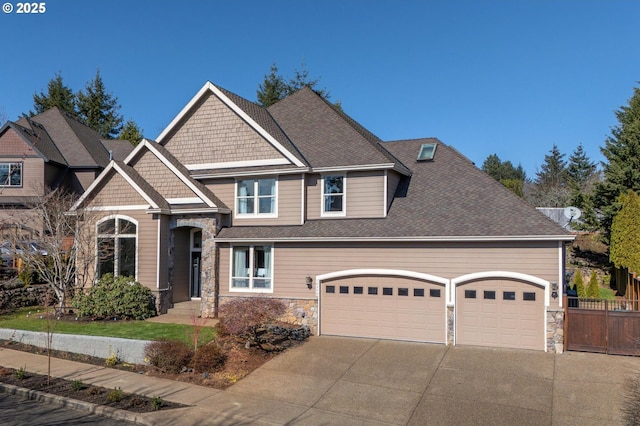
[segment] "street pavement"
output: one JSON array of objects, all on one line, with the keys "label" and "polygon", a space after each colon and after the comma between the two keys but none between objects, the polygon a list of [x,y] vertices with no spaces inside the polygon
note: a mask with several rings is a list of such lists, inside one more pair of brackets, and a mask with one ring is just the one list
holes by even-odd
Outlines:
[{"label": "street pavement", "polygon": [[[127,419],[149,425],[217,425],[240,424],[289,425],[520,425],[621,425],[621,408],[624,401],[625,383],[640,371],[640,358],[573,352],[554,354],[536,351],[428,344],[379,340],[318,336],[280,355],[225,391],[62,360],[53,360],[52,375],[110,388],[117,386],[126,392],[161,397],[190,407],[132,416]],[[31,372],[46,371],[46,357],[3,349],[0,353],[0,365],[16,368],[25,366]]]}]

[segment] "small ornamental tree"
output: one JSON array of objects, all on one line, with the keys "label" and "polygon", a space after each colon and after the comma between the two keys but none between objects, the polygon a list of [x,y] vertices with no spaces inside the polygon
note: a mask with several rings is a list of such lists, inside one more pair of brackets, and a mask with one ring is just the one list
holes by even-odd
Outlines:
[{"label": "small ornamental tree", "polygon": [[586,296],[589,298],[600,298],[600,293],[599,289],[598,278],[595,270],[590,273],[591,274],[588,286],[586,290]]},{"label": "small ornamental tree", "polygon": [[276,299],[263,297],[250,297],[246,298],[237,298],[227,302],[220,307],[220,318],[219,326],[223,332],[246,339],[249,345],[254,344],[260,347],[259,336],[259,330],[265,326],[274,322],[285,313],[286,307],[282,301]]},{"label": "small ornamental tree", "polygon": [[586,298],[586,289],[585,289],[583,280],[581,272],[577,269],[574,274],[572,282],[573,282],[573,287],[577,292],[579,298]]}]

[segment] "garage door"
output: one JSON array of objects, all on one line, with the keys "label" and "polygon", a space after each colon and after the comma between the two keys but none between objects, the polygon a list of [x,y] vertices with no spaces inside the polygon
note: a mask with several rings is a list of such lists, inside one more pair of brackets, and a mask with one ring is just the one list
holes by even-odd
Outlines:
[{"label": "garage door", "polygon": [[545,350],[544,330],[544,289],[539,286],[519,281],[504,279],[474,281],[459,285],[456,289],[456,344],[460,344]]},{"label": "garage door", "polygon": [[356,276],[326,281],[322,282],[320,300],[320,334],[332,335],[445,343],[446,339],[446,302],[444,285],[402,277]]}]

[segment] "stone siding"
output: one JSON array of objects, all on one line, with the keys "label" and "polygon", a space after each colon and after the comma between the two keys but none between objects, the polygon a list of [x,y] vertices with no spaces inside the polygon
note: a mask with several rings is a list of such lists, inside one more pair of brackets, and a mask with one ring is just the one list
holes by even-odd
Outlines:
[{"label": "stone siding", "polygon": [[547,313],[547,351],[553,353],[564,353],[564,310],[548,310]]},{"label": "stone siding", "polygon": [[[286,304],[287,309],[281,320],[288,323],[308,326],[314,336],[318,334],[318,305],[316,299],[294,299],[276,298]],[[237,297],[254,297],[259,296],[256,294],[245,294],[238,296],[220,296],[220,305],[223,305],[224,303]],[[205,303],[203,298],[203,311],[208,309],[204,307]]]}]

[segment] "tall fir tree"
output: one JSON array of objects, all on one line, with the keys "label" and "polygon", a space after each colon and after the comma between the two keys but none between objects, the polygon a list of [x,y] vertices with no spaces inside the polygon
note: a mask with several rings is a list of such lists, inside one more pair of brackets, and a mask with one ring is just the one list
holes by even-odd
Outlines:
[{"label": "tall fir tree", "polygon": [[271,66],[269,74],[264,76],[263,83],[260,84],[257,93],[257,100],[259,104],[265,107],[271,106],[288,94],[288,89],[287,84],[282,76],[278,74],[278,68],[276,63],[274,61]]},{"label": "tall fir tree", "polygon": [[569,158],[567,169],[568,180],[570,185],[578,189],[585,189],[586,185],[593,179],[597,172],[597,167],[595,163],[590,160],[581,144],[580,143]]},{"label": "tall fir tree", "polygon": [[34,93],[33,97],[34,105],[34,110],[29,112],[30,117],[41,113],[52,107],[57,107],[66,112],[76,115],[76,97],[71,89],[64,84],[62,76],[59,71],[48,83],[47,88],[47,93],[41,91],[40,94]]},{"label": "tall fir tree", "polygon": [[123,117],[119,114],[120,106],[118,103],[118,98],[107,92],[98,69],[94,80],[87,83],[84,91],[79,91],[77,95],[77,105],[80,118],[90,127],[98,132],[103,138],[112,139],[118,135],[122,129]]},{"label": "tall fir tree", "polygon": [[552,148],[546,156],[540,170],[536,171],[534,202],[541,207],[565,207],[569,199],[570,193],[568,185],[568,178],[566,161],[564,160],[565,154],[561,153],[555,143]]},{"label": "tall fir tree", "polygon": [[[294,77],[286,81],[278,72],[278,68],[276,62],[272,63],[269,74],[265,75],[263,81],[259,86],[257,93],[257,102],[262,106],[267,107],[305,87],[309,87],[319,95],[328,101],[330,97],[329,91],[325,89],[317,89],[320,79],[312,79],[304,61],[303,61],[300,70],[294,70]],[[341,104],[339,101],[333,104],[337,108],[341,110]]]},{"label": "tall fir tree", "polygon": [[117,139],[122,140],[127,140],[131,142],[135,146],[142,140],[143,136],[142,134],[143,132],[133,120],[129,119],[124,124],[121,131],[117,137]]},{"label": "tall fir tree", "polygon": [[605,140],[605,146],[600,149],[606,160],[603,164],[603,176],[604,180],[596,185],[594,196],[594,205],[601,215],[600,226],[607,241],[610,235],[613,219],[621,205],[618,201],[619,196],[629,190],[640,191],[640,88],[634,88],[634,92],[627,105],[614,112],[619,123],[611,131],[611,135]]}]

